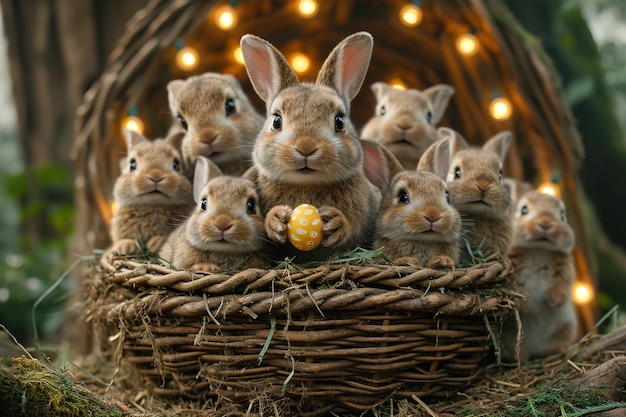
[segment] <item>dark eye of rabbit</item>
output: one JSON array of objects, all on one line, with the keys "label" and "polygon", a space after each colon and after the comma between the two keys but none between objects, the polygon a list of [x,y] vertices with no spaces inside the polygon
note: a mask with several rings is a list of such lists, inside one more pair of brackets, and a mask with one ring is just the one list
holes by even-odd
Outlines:
[{"label": "dark eye of rabbit", "polygon": [[172,166],[175,171],[179,171],[180,165],[180,164],[178,159],[174,159],[173,162]]},{"label": "dark eye of rabbit", "polygon": [[499,171],[499,180],[500,184],[503,184],[503,173],[501,169]]},{"label": "dark eye of rabbit", "polygon": [[460,179],[461,177],[461,171],[460,167],[456,167],[455,169],[454,178],[456,179]]},{"label": "dark eye of rabbit", "polygon": [[565,222],[566,220],[565,212],[566,211],[562,210],[560,212],[560,217],[561,221]]},{"label": "dark eye of rabbit", "polygon": [[408,193],[404,190],[400,190],[398,194],[398,202],[401,204],[408,204],[409,202],[409,197]]},{"label": "dark eye of rabbit", "polygon": [[379,113],[381,116],[386,114],[386,108],[383,104],[383,106],[381,106]]},{"label": "dark eye of rabbit", "polygon": [[274,118],[273,122],[272,127],[273,130],[277,131],[281,130],[282,126],[282,117],[278,114],[274,114]]},{"label": "dark eye of rabbit", "polygon": [[180,115],[176,116],[178,117],[184,130],[186,131],[188,130],[188,126],[187,122],[184,117],[183,117]]},{"label": "dark eye of rabbit", "polygon": [[229,98],[229,99],[226,100],[225,105],[225,112],[226,116],[229,116],[235,113],[236,111],[236,107],[234,101],[234,100]]},{"label": "dark eye of rabbit", "polygon": [[131,159],[130,162],[130,170],[132,171],[136,169],[137,167],[136,161],[135,159]]},{"label": "dark eye of rabbit", "polygon": [[344,113],[340,113],[335,116],[334,122],[335,124],[335,129],[337,132],[341,132],[345,131]]},{"label": "dark eye of rabbit", "polygon": [[200,206],[202,211],[206,211],[207,207],[207,202],[208,204],[207,198],[202,198],[201,201],[201,206]]},{"label": "dark eye of rabbit", "polygon": [[521,214],[523,215],[527,215],[529,211],[527,206],[524,205],[521,209]]},{"label": "dark eye of rabbit", "polygon": [[248,214],[256,214],[256,203],[254,198],[252,197],[250,197],[247,201],[246,206],[247,204],[247,210]]},{"label": "dark eye of rabbit", "polygon": [[450,204],[450,198],[448,190],[446,190],[445,193],[445,197],[448,204]]},{"label": "dark eye of rabbit", "polygon": [[432,114],[429,110],[426,114],[426,119],[428,123],[432,123]]}]

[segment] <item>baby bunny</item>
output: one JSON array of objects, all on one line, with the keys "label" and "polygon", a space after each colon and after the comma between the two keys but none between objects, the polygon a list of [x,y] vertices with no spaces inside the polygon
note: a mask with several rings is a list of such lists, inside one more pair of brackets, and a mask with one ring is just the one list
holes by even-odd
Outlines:
[{"label": "baby bunny", "polygon": [[[373,43],[371,35],[365,32],[359,32],[348,37],[338,44],[324,62],[315,83],[301,83],[283,55],[270,43],[253,35],[244,35],[240,42],[247,72],[255,90],[266,103],[267,119],[256,141],[253,153],[253,167],[244,175],[255,183],[261,198],[261,212],[266,215],[265,226],[269,238],[278,244],[280,255],[317,260],[325,259],[335,253],[367,244],[372,235],[382,190],[387,186],[394,171],[401,168],[387,151],[371,142],[361,141],[349,117],[351,101],[359,91],[369,65]],[[321,245],[310,252],[297,252],[291,245],[285,244],[287,237],[287,223],[293,208],[303,203],[311,204],[319,210],[323,223]],[[366,176],[374,173],[371,180]]]},{"label": "baby bunny", "polygon": [[170,235],[160,251],[160,258],[170,262],[176,269],[187,269],[213,272],[242,267],[262,267],[266,265],[261,252],[265,238],[263,227],[263,218],[258,209],[258,196],[252,183],[242,178],[223,175],[217,166],[206,158],[200,156],[197,160],[194,175],[193,190],[196,207],[187,220]]},{"label": "baby bunny", "polygon": [[414,169],[423,153],[437,138],[437,131],[436,126],[442,118],[451,97],[454,93],[454,88],[445,84],[437,84],[422,91],[415,89],[399,90],[384,82],[377,82],[370,86],[377,99],[376,108],[376,115],[367,122],[361,132],[361,137],[379,142],[390,150],[405,168]]},{"label": "baby bunny", "polygon": [[251,166],[251,154],[254,140],[265,120],[254,108],[235,77],[227,74],[205,73],[200,75],[190,77],[185,80],[174,80],[169,82],[167,86],[170,111],[176,117],[185,133],[182,143],[182,151],[187,175],[191,177],[197,156],[209,157],[226,174],[241,174]]},{"label": "baby bunny", "polygon": [[492,137],[481,147],[470,146],[457,132],[447,128],[440,128],[442,138],[433,144],[425,153],[423,158],[418,165],[418,169],[428,166],[440,172],[445,169],[448,188],[452,204],[460,213],[462,220],[462,236],[468,241],[462,246],[461,263],[471,262],[479,254],[481,259],[498,258],[504,255],[510,243],[512,230],[511,209],[511,198],[504,184],[503,177],[503,165],[511,138],[510,132],[502,132]]},{"label": "baby bunny", "polygon": [[192,189],[191,183],[181,171],[181,156],[178,149],[181,137],[174,136],[165,140],[160,138],[152,141],[133,131],[125,130],[124,133],[127,145],[127,156],[123,161],[121,174],[115,182],[113,190],[114,200],[118,207],[111,220],[110,233],[113,244],[113,249],[119,253],[136,253],[137,242],[147,245],[149,251],[158,251],[166,236],[178,226],[193,208]]},{"label": "baby bunny", "polygon": [[461,219],[457,211],[451,204],[445,181],[433,173],[425,171],[404,171],[395,176],[388,191],[382,201],[375,234],[374,249],[380,248],[382,253],[393,260],[404,257],[415,257],[419,264],[431,268],[453,268],[459,259]]},{"label": "baby bunny", "polygon": [[[575,242],[574,231],[566,221],[565,206],[560,198],[535,191],[526,192],[519,200],[514,221],[512,242],[508,253],[516,272],[515,278],[526,298],[526,304],[519,310],[523,334],[519,348],[520,354],[519,358],[523,360],[547,356],[568,348],[576,340],[578,329],[577,318],[571,298],[572,289],[575,279],[575,270],[572,252]],[[508,358],[516,358],[517,334],[517,323],[513,320],[505,325],[502,337],[503,350]]]}]

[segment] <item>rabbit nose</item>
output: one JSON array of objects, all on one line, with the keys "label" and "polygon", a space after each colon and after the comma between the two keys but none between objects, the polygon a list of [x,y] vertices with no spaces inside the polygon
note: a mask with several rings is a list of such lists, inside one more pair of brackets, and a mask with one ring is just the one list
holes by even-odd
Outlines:
[{"label": "rabbit nose", "polygon": [[219,132],[215,129],[210,128],[212,129],[203,129],[197,133],[197,140],[204,143],[209,144],[213,143],[217,138],[219,136]]},{"label": "rabbit nose", "polygon": [[553,229],[554,227],[555,226],[551,223],[547,222],[541,222],[537,225],[544,231],[549,231]]},{"label": "rabbit nose", "polygon": [[433,223],[437,222],[442,217],[440,213],[438,211],[434,210],[427,210],[424,214],[424,218],[430,222]]},{"label": "rabbit nose", "polygon": [[215,224],[218,229],[222,231],[225,231],[232,227],[232,220],[230,216],[224,215],[218,215],[215,219]]},{"label": "rabbit nose", "polygon": [[317,146],[315,140],[311,138],[305,137],[298,140],[294,147],[296,151],[300,154],[305,157],[309,157],[317,151]]}]

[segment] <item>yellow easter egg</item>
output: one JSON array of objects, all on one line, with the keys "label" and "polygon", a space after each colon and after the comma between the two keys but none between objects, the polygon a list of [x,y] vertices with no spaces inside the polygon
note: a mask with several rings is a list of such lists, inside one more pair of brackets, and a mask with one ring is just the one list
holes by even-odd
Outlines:
[{"label": "yellow easter egg", "polygon": [[294,247],[302,251],[310,251],[316,248],[320,243],[322,239],[322,220],[319,212],[314,206],[307,204],[301,204],[292,211],[287,226],[288,239]]}]

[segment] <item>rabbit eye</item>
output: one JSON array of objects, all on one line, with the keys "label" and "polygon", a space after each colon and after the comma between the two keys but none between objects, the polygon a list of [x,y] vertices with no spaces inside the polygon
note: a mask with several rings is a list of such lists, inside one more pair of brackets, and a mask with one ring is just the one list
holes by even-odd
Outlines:
[{"label": "rabbit eye", "polygon": [[400,191],[398,194],[398,202],[401,204],[408,204],[409,202],[409,197],[408,193],[404,190],[400,190]]},{"label": "rabbit eye", "polygon": [[200,207],[202,211],[206,211],[207,207],[207,202],[208,204],[207,198],[202,198]]},{"label": "rabbit eye", "polygon": [[282,117],[278,114],[274,114],[274,117],[272,127],[273,130],[277,131],[281,130],[282,126]]},{"label": "rabbit eye", "polygon": [[457,166],[455,169],[454,176],[455,179],[460,179],[461,177],[461,171],[460,167]]},{"label": "rabbit eye", "polygon": [[450,201],[450,196],[448,190],[446,190],[445,193],[445,197],[448,204],[450,204],[451,200]]},{"label": "rabbit eye", "polygon": [[386,114],[386,108],[384,105],[380,107],[380,109],[379,113],[381,116]]},{"label": "rabbit eye", "polygon": [[527,215],[529,211],[528,207],[525,204],[521,209],[521,215]]},{"label": "rabbit eye", "polygon": [[178,159],[174,159],[172,165],[172,166],[175,171],[179,171],[180,167],[180,163]]},{"label": "rabbit eye", "polygon": [[562,210],[560,212],[560,218],[562,222],[565,222],[566,221],[566,217],[565,212],[566,211]]},{"label": "rabbit eye", "polygon": [[131,159],[130,162],[130,171],[134,171],[137,167],[137,164],[135,159]]},{"label": "rabbit eye", "polygon": [[235,113],[236,112],[236,108],[234,100],[229,98],[229,99],[226,100],[225,105],[225,112],[226,116],[229,116]]},{"label": "rabbit eye", "polygon": [[503,173],[501,169],[499,171],[499,178],[500,184],[503,184]]},{"label": "rabbit eye", "polygon": [[247,201],[246,205],[248,214],[256,214],[256,202],[254,198],[250,197]]},{"label": "rabbit eye", "polygon": [[179,119],[182,126],[185,131],[189,130],[188,129],[188,125],[186,119],[180,115],[178,115],[177,118]]},{"label": "rabbit eye", "polygon": [[426,114],[426,119],[428,123],[432,123],[432,114],[429,110]]},{"label": "rabbit eye", "polygon": [[336,115],[334,120],[335,124],[335,129],[337,132],[341,132],[345,131],[345,126],[344,117],[343,113],[340,113]]}]

